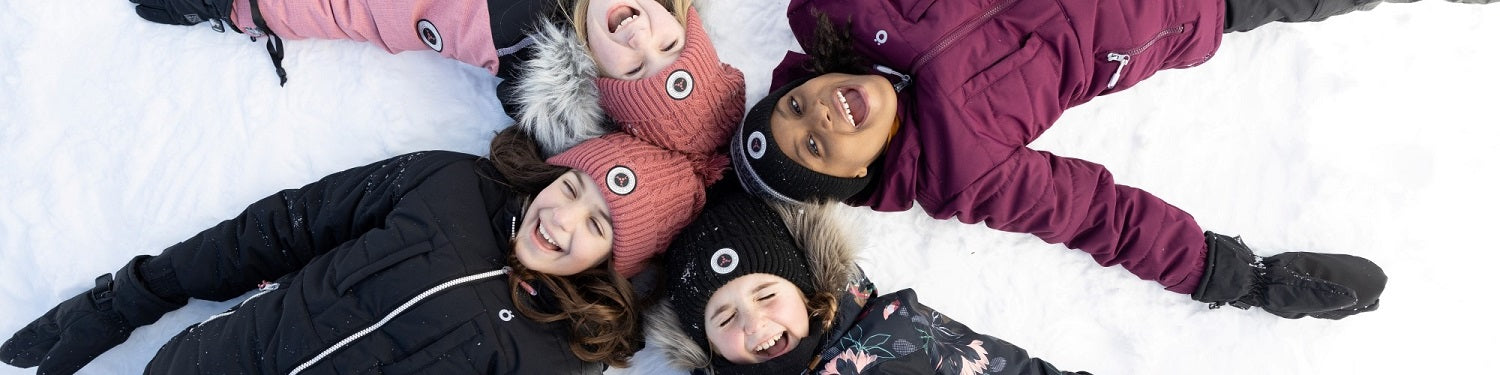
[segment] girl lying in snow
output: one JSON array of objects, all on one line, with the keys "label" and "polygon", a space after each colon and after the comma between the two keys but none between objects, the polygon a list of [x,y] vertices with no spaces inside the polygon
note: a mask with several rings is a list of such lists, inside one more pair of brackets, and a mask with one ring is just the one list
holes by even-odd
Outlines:
[{"label": "girl lying in snow", "polygon": [[259,287],[260,291],[229,311],[193,325],[166,343],[146,368],[145,373],[517,373],[600,373],[603,363],[621,367],[639,347],[640,336],[633,292],[625,278],[637,273],[705,203],[704,186],[718,179],[718,170],[698,164],[684,156],[619,133],[596,138],[543,162],[533,142],[516,127],[501,132],[492,142],[490,158],[447,152],[412,153],[337,173],[298,189],[284,190],[250,205],[243,213],[153,256],[137,256],[114,274],[98,277],[93,288],[59,304],[0,345],[0,361],[22,368],[40,366],[39,374],[71,374],[130,336],[131,332],[196,298],[223,301]]},{"label": "girl lying in snow", "polygon": [[1027,233],[1089,253],[1102,266],[1122,265],[1127,271],[1213,306],[1259,307],[1278,316],[1336,319],[1376,309],[1387,278],[1381,268],[1366,259],[1348,255],[1289,253],[1261,259],[1236,238],[1207,232],[1186,212],[1145,191],[1117,184],[1105,166],[1028,147],[1066,110],[1099,96],[1126,89],[1163,69],[1196,66],[1212,56],[1225,32],[1250,30],[1270,22],[1316,21],[1377,4],[1378,0],[1267,1],[1263,0],[1079,0],[1045,1],[990,0],[969,2],[792,0],[788,12],[794,33],[809,57],[790,52],[776,72],[772,92],[751,108],[731,143],[735,167],[745,189],[765,197],[790,202],[835,199],[881,211],[905,211],[917,203],[933,218],[984,224],[998,230]]},{"label": "girl lying in snow", "polygon": [[910,288],[881,296],[855,263],[855,245],[844,236],[841,223],[831,214],[831,204],[802,207],[768,203],[731,187],[715,187],[702,214],[670,245],[662,277],[665,299],[646,312],[646,339],[665,349],[668,359],[677,367],[706,370],[715,374],[787,374],[810,373],[835,374],[1066,374],[1045,361],[1030,357],[1025,350],[991,336],[978,333],[919,302]]},{"label": "girl lying in snow", "polygon": [[267,48],[284,85],[286,81],[280,39],[345,39],[372,43],[392,53],[428,50],[487,70],[503,79],[496,92],[508,113],[539,140],[545,155],[554,155],[582,141],[618,128],[665,148],[694,153],[727,140],[729,131],[697,135],[691,139],[658,140],[636,129],[679,124],[738,124],[744,109],[744,84],[742,72],[721,62],[689,0],[578,0],[569,9],[554,0],[475,0],[395,1],[339,0],[333,1],[291,0],[267,2],[252,0],[134,0],[138,16],[157,23],[184,25],[212,22],[217,31],[228,27],[256,38],[267,37]]}]

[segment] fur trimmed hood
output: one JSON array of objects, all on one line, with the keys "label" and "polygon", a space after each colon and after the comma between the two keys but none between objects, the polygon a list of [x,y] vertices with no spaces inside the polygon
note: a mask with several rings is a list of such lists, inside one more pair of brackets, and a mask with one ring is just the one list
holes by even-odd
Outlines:
[{"label": "fur trimmed hood", "polygon": [[[768,202],[786,224],[788,231],[804,251],[813,279],[814,289],[818,292],[829,292],[839,295],[845,292],[850,284],[863,283],[864,278],[856,263],[857,245],[848,234],[845,223],[836,216],[837,202],[812,205],[791,205],[774,202]],[[646,310],[644,329],[646,341],[663,349],[665,357],[672,366],[682,369],[708,368],[711,362],[711,356],[704,348],[700,348],[680,325],[670,303],[664,299]]]},{"label": "fur trimmed hood", "polygon": [[591,56],[571,28],[558,22],[542,21],[531,35],[533,57],[521,61],[522,66],[513,86],[511,96],[519,113],[509,113],[520,127],[536,138],[545,156],[555,155],[585,140],[597,137],[614,130],[615,126],[608,121],[600,102],[600,92],[596,84],[597,69]]}]

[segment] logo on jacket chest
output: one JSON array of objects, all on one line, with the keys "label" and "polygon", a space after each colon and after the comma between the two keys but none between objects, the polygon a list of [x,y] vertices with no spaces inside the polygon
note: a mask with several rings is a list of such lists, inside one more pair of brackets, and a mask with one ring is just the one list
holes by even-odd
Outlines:
[{"label": "logo on jacket chest", "polygon": [[879,30],[875,33],[874,42],[878,45],[882,45],[888,41],[889,34],[884,30]]}]

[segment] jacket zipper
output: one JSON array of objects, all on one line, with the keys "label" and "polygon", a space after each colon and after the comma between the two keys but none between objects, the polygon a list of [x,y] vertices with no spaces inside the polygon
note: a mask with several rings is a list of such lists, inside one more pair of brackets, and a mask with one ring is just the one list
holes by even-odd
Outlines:
[{"label": "jacket zipper", "polygon": [[354,341],[373,332],[406,310],[414,306],[420,301],[440,292],[457,285],[474,281],[503,275],[511,271],[509,266],[500,269],[472,275],[448,281],[442,284],[433,287],[414,297],[387,314],[380,320],[370,326],[347,337],[326,349],[311,359],[298,366],[287,374],[296,375],[310,367],[338,350],[348,345]]},{"label": "jacket zipper", "polygon": [[189,332],[202,325],[222,317],[230,315],[236,312],[237,310],[256,298],[273,291],[279,289],[279,283],[269,282],[271,283],[264,283],[258,288],[259,292],[243,300],[232,309],[228,311],[210,316],[209,318],[196,324],[189,328]]},{"label": "jacket zipper", "polygon": [[965,36],[978,27],[982,22],[994,17],[1001,11],[1017,2],[1019,0],[1009,0],[996,4],[984,12],[965,21],[961,26],[950,31],[941,38],[939,42],[934,47],[923,54],[912,66],[911,72],[916,72],[938,54],[950,47],[958,38]]},{"label": "jacket zipper", "polygon": [[1117,52],[1111,52],[1106,55],[1107,61],[1118,62],[1117,68],[1109,80],[1106,89],[1113,89],[1117,84],[1123,73],[1123,69],[1128,65],[1132,56],[1140,53],[1149,48],[1157,42],[1165,37],[1181,33],[1185,30],[1185,26],[1179,25],[1175,27],[1161,31],[1150,39],[1144,44],[1136,48],[1127,51]]}]

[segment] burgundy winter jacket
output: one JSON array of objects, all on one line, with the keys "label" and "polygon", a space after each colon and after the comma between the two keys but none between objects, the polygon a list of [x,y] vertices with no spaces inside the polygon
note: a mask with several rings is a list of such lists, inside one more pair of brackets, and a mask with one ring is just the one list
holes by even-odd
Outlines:
[{"label": "burgundy winter jacket", "polygon": [[[880,211],[905,211],[916,201],[934,218],[985,224],[998,230],[1031,233],[1050,243],[1060,243],[1089,253],[1103,266],[1119,264],[1143,279],[1155,280],[1176,293],[1191,293],[1201,278],[1206,250],[1204,233],[1189,214],[1144,191],[1115,183],[1110,173],[1099,164],[1032,149],[1026,146],[1056,121],[1063,111],[1098,96],[1127,88],[1163,69],[1194,66],[1207,60],[1218,47],[1223,32],[1224,0],[792,0],[787,13],[793,30],[805,51],[815,44],[816,9],[837,22],[849,21],[855,50],[880,65],[910,77],[908,86],[898,93],[900,129],[884,154],[877,185],[854,201]],[[791,53],[778,69],[772,88],[806,73],[800,61],[806,58]]]}]

